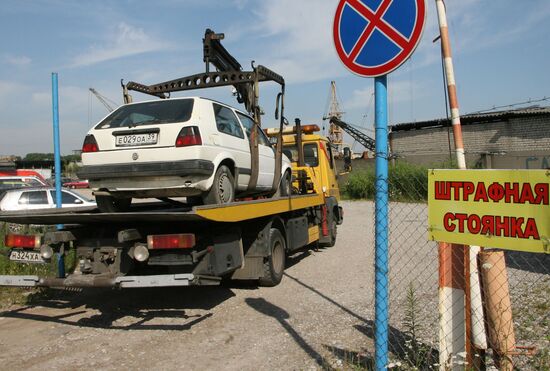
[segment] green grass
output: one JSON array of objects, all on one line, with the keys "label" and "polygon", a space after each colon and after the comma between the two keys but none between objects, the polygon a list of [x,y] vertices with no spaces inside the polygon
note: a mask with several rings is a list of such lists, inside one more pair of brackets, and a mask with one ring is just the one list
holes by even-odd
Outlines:
[{"label": "green grass", "polygon": [[[0,223],[0,275],[34,275],[42,277],[52,277],[56,275],[57,270],[56,259],[52,258],[51,262],[44,264],[37,264],[13,262],[9,260],[9,253],[10,249],[5,247],[4,242],[5,235],[11,230],[7,223]],[[0,308],[14,304],[24,304],[28,303],[37,297],[45,296],[46,290],[38,289],[17,288],[7,287],[0,287]],[[46,231],[46,227],[13,226],[18,231],[15,233],[26,234],[42,234]],[[75,258],[75,252],[71,249],[66,253],[65,266],[67,271],[74,266]]]},{"label": "green grass", "polygon": [[[409,164],[404,162],[390,166],[388,174],[388,188],[390,201],[411,202],[425,202],[427,198],[428,174],[428,169],[422,166]],[[374,169],[368,169],[351,173],[343,187],[343,193],[345,198],[354,199],[374,199],[376,175]]]}]

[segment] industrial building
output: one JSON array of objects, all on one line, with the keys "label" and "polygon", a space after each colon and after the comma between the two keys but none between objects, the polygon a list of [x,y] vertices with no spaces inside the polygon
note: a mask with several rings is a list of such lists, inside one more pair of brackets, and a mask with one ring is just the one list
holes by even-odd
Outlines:
[{"label": "industrial building", "polygon": [[[530,107],[521,109],[486,113],[477,113],[461,116],[462,129],[466,159],[468,167],[503,169],[545,169],[550,168],[550,107]],[[391,126],[389,137],[391,153],[398,159],[402,159],[412,163],[427,165],[437,165],[451,162],[455,158],[453,134],[450,118],[439,119],[417,122],[403,123]]]}]

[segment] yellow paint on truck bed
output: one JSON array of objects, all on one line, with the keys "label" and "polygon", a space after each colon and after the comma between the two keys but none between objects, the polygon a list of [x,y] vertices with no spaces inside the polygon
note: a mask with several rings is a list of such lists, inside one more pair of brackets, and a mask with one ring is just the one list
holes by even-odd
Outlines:
[{"label": "yellow paint on truck bed", "polygon": [[201,206],[194,209],[195,213],[199,216],[210,221],[223,222],[237,222],[271,215],[278,214],[320,205],[324,204],[324,195],[312,194],[301,196],[294,196],[276,199],[268,199],[251,201],[237,202],[226,205],[217,205]]}]

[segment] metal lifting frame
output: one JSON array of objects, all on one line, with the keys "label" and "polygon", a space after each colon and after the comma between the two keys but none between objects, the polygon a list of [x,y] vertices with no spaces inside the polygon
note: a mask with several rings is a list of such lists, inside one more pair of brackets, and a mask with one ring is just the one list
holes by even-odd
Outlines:
[{"label": "metal lifting frame", "polygon": [[375,140],[358,130],[354,128],[350,125],[342,121],[335,117],[330,117],[330,123],[334,124],[340,127],[344,130],[351,136],[369,150],[373,152],[376,152],[375,144]]},{"label": "metal lifting frame", "polygon": [[[234,57],[222,46],[220,41],[225,37],[223,33],[216,33],[210,29],[206,29],[203,41],[203,60],[205,64],[205,72],[188,76],[151,85],[146,85],[131,81],[126,84],[122,84],[125,103],[129,103],[133,100],[127,92],[131,90],[151,95],[164,99],[169,98],[169,93],[176,92],[233,85],[236,90],[237,101],[244,104],[247,111],[253,118],[258,129],[261,129],[261,109],[259,105],[259,82],[272,81],[281,85],[281,91],[277,97],[276,119],[278,118],[279,106],[280,102],[280,134],[277,143],[276,153],[275,174],[272,189],[276,190],[280,182],[282,161],[282,128],[286,120],[284,116],[284,102],[285,82],[282,76],[262,65],[254,66],[254,60],[251,64],[252,71],[243,71],[242,67]],[[259,159],[257,129],[253,129],[250,136],[251,162],[251,173],[248,189],[252,190],[256,187],[258,175]],[[210,63],[216,68],[216,72],[210,72]]]}]

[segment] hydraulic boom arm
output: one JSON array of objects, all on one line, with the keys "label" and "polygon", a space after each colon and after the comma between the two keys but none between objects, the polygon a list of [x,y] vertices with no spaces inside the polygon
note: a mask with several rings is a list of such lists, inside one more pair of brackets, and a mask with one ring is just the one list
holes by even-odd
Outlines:
[{"label": "hydraulic boom arm", "polygon": [[331,117],[330,122],[340,127],[344,130],[351,136],[369,150],[375,153],[375,140],[367,135],[341,120],[335,117]]}]

